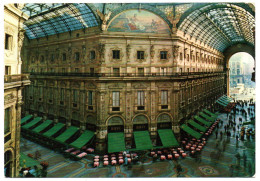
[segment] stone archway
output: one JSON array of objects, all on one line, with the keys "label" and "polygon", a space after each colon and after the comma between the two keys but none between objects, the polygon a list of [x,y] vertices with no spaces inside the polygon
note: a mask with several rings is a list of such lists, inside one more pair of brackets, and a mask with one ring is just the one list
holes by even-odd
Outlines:
[{"label": "stone archway", "polygon": [[115,116],[111,117],[109,120],[108,118],[107,124],[108,128],[108,132],[124,132],[124,120],[120,117],[118,116]]},{"label": "stone archway", "polygon": [[160,114],[157,118],[157,129],[171,129],[172,127],[172,119],[168,114],[164,113]]},{"label": "stone archway", "polygon": [[4,173],[6,177],[13,177],[13,169],[14,167],[13,154],[11,150],[7,150],[6,152],[5,150],[4,157]]},{"label": "stone archway", "polygon": [[[254,61],[255,61],[255,47],[251,45],[244,43],[240,43],[233,45],[229,47],[225,50],[223,54],[224,54],[225,59],[224,60],[226,68],[226,75],[225,79],[226,85],[226,94],[229,95],[230,89],[230,84],[229,86],[230,78],[230,66],[229,61],[230,63],[230,58],[235,54],[240,52],[244,52],[247,53],[253,57]],[[253,73],[254,73],[253,71],[252,75],[253,77]],[[255,66],[255,62],[254,63]]]},{"label": "stone archway", "polygon": [[133,130],[135,131],[148,130],[148,121],[149,123],[147,116],[143,115],[138,115],[134,117],[133,122]]},{"label": "stone archway", "polygon": [[94,131],[96,131],[96,120],[94,116],[90,115],[89,114],[86,118],[86,129]]}]

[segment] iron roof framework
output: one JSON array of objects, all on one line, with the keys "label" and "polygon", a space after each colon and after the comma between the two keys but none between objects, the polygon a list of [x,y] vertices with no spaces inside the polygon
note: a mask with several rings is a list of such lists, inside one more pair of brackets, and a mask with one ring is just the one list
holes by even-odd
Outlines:
[{"label": "iron roof framework", "polygon": [[23,9],[23,12],[31,16],[24,24],[24,29],[26,30],[26,34],[29,39],[34,39],[62,33],[69,32],[80,29],[85,29],[90,27],[98,26],[99,22],[92,10],[86,3],[79,3],[65,4],[61,3],[43,4],[37,4],[27,3]]},{"label": "iron roof framework", "polygon": [[184,34],[188,34],[198,40],[222,52],[228,47],[234,44],[239,43],[247,43],[254,46],[254,35],[253,30],[255,27],[255,17],[249,12],[240,6],[235,5],[237,4],[223,3],[213,4],[209,4],[193,11],[182,21],[178,28],[180,30],[184,32]]}]

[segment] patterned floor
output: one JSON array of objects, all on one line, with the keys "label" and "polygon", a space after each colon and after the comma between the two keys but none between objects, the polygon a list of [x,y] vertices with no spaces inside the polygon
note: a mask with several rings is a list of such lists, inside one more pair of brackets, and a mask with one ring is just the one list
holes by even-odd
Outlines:
[{"label": "patterned floor", "polygon": [[[215,129],[212,135],[211,135],[201,153],[201,159],[189,157],[181,158],[177,160],[182,167],[182,170],[178,176],[175,167],[177,163],[176,160],[154,161],[148,156],[144,159],[143,163],[137,161],[137,164],[128,166],[122,165],[93,168],[93,155],[88,155],[87,158],[80,161],[74,161],[64,158],[62,154],[60,154],[28,140],[22,138],[21,143],[21,152],[26,154],[30,153],[34,154],[37,149],[41,154],[40,161],[45,161],[49,162],[48,173],[48,177],[68,177],[66,178],[75,177],[73,178],[82,177],[178,177],[251,177],[255,172],[255,140],[251,138],[243,141],[238,140],[237,144],[232,130],[232,136],[229,143],[225,134],[221,141],[219,135],[216,141],[215,134]],[[227,114],[220,114],[219,118],[223,120],[224,124],[218,129],[223,131],[224,129],[225,120],[227,120]],[[235,156],[236,152],[241,155],[240,164],[237,164],[237,160]],[[238,118],[243,116],[241,115],[236,115],[236,122],[239,123]],[[243,155],[244,151],[247,157],[244,161]],[[26,142],[26,147],[24,146],[24,142]],[[217,142],[219,142],[217,148],[216,146]],[[222,151],[224,147],[225,151]]]}]

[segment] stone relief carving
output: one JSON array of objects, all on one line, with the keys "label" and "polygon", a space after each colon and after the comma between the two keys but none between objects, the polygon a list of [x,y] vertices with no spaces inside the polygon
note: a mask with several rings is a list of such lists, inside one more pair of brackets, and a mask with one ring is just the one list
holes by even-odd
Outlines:
[{"label": "stone relief carving", "polygon": [[15,98],[13,97],[15,97],[13,93],[11,93],[4,96],[4,104],[6,104],[13,101],[11,100]]},{"label": "stone relief carving", "polygon": [[174,58],[178,58],[179,52],[179,50],[180,46],[174,45],[173,48],[173,56]]},{"label": "stone relief carving", "polygon": [[105,60],[104,59],[105,49],[105,44],[99,43],[98,48],[99,53],[101,61]]},{"label": "stone relief carving", "polygon": [[153,59],[155,54],[155,52],[154,45],[151,45],[150,49],[150,53],[151,59]]},{"label": "stone relief carving", "polygon": [[126,53],[128,60],[130,57],[131,45],[129,44],[127,44],[126,49]]}]

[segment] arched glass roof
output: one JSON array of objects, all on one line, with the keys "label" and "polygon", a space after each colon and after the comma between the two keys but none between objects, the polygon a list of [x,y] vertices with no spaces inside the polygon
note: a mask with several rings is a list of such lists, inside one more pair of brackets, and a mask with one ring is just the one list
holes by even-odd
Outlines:
[{"label": "arched glass roof", "polygon": [[255,17],[250,13],[243,8],[235,4],[225,3],[216,3],[207,5],[195,10],[188,15],[181,23],[178,28],[186,34],[188,34],[196,39],[222,52],[228,47],[234,44],[239,43],[246,43],[250,44],[254,46],[254,37]]},{"label": "arched glass roof", "polygon": [[83,3],[63,4],[59,3],[45,4],[35,4],[27,3],[23,9],[22,8],[23,12],[31,16],[24,24],[24,29],[26,30],[26,34],[29,39],[33,39],[52,35],[66,32],[70,32],[75,30],[88,28],[89,27],[93,27],[98,25],[98,21],[96,17],[92,11],[87,4]]}]

